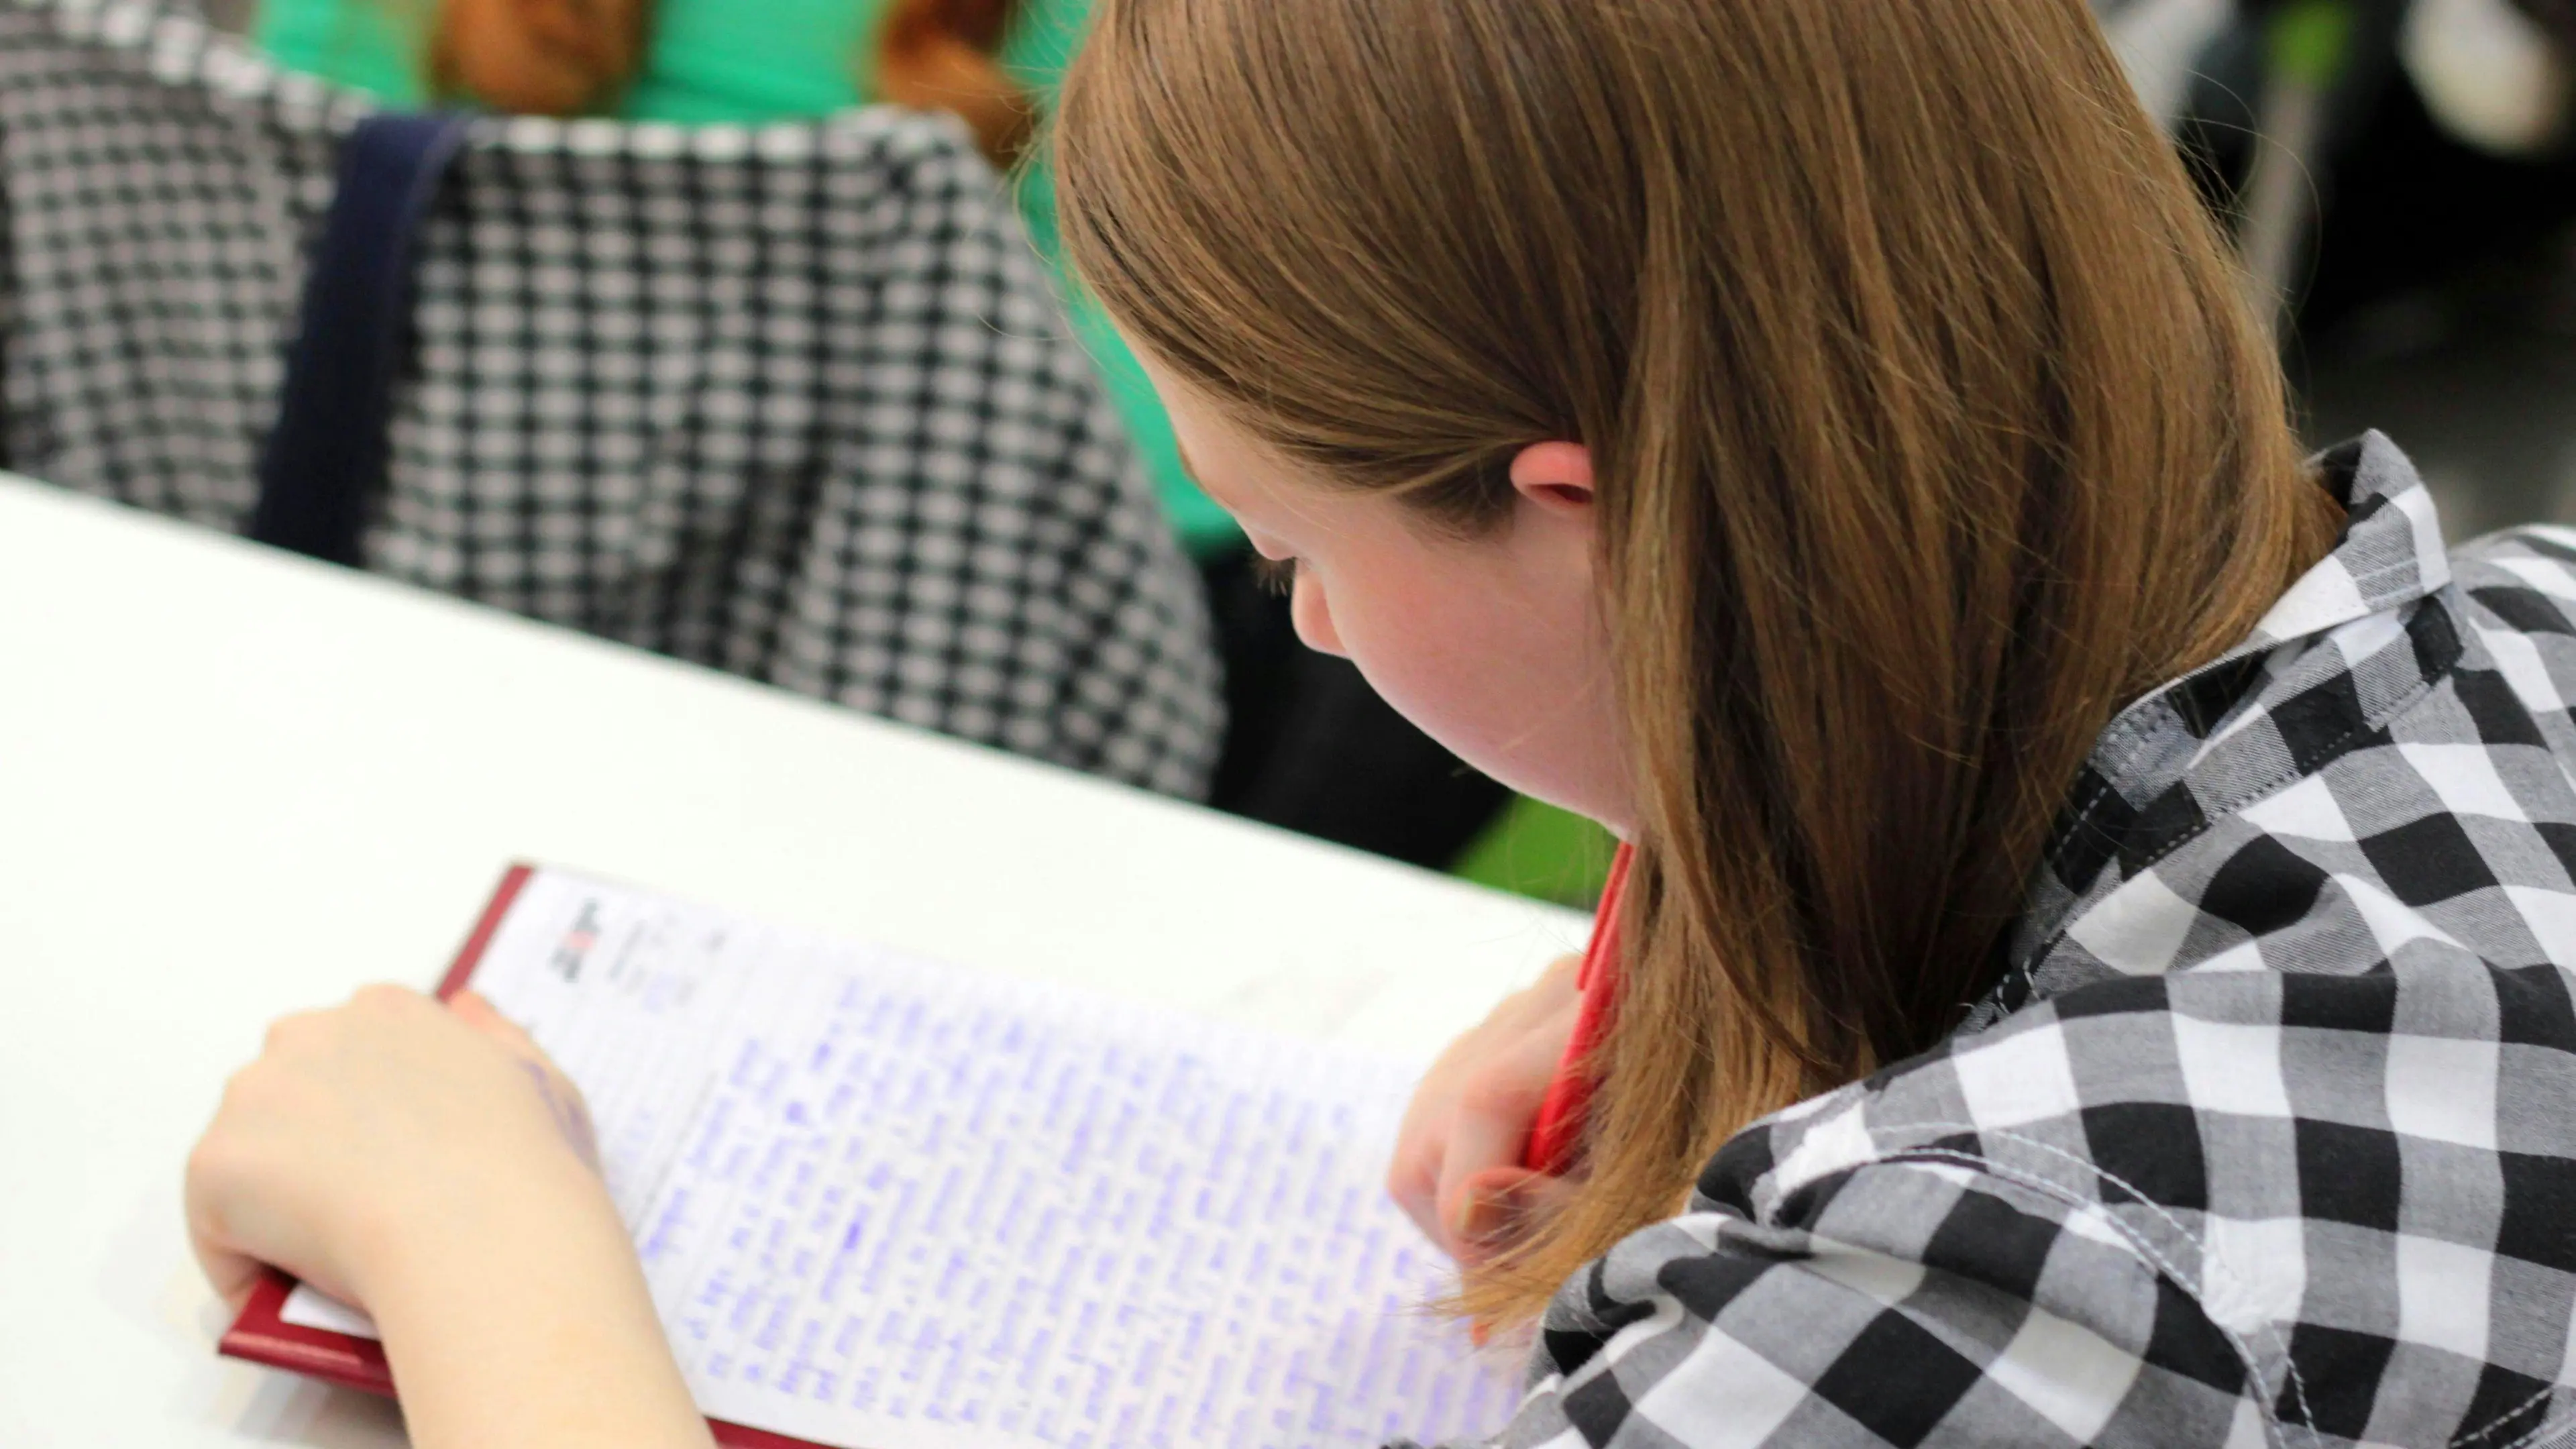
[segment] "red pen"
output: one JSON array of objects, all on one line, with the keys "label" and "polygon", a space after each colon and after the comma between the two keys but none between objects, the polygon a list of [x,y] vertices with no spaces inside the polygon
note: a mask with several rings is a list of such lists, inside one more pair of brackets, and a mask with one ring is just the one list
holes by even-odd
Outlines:
[{"label": "red pen", "polygon": [[1556,1074],[1543,1098],[1523,1153],[1523,1165],[1533,1171],[1558,1176],[1571,1169],[1593,1089],[1589,1058],[1606,1032],[1619,977],[1618,914],[1632,849],[1623,842],[1614,856],[1596,914],[1595,925],[1576,979],[1581,999],[1575,1026]]}]

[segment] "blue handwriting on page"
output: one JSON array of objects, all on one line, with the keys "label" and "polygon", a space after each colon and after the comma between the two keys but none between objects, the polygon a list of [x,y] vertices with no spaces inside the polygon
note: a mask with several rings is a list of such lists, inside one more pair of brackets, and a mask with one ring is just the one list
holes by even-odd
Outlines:
[{"label": "blue handwriting on page", "polygon": [[1445,1260],[1383,1196],[1382,1171],[1413,1073],[1403,1064],[1317,1043],[1241,1030],[1088,993],[901,958],[554,872],[531,878],[487,951],[474,983],[561,1062],[592,1105],[610,1187],[635,1237],[660,1312],[699,1403],[713,1417],[854,1449],[1336,1446],[1477,1436],[1500,1428],[1517,1399],[1517,1366],[1423,1310],[1446,1287]]}]

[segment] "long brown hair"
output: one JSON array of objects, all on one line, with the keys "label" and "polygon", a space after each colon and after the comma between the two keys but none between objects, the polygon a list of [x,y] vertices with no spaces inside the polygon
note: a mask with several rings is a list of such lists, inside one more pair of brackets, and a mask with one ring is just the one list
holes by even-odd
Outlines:
[{"label": "long brown hair", "polygon": [[[603,107],[636,78],[647,51],[654,0],[436,0],[429,27],[428,69],[433,89],[515,114],[578,115]],[[989,157],[1006,166],[1021,152],[1034,124],[1035,106],[995,59],[1016,8],[1015,0],[894,0],[877,34],[876,75],[878,99],[914,108],[951,110],[964,119]]]},{"label": "long brown hair", "polygon": [[2334,534],[2337,510],[2302,472],[2270,343],[2240,302],[2236,272],[2168,146],[2142,113],[2081,0],[1104,0],[1060,100],[1057,160],[1064,233],[1078,271],[1141,348],[1282,453],[1344,486],[1409,491],[1429,526],[1473,532],[1508,516],[1504,464],[1530,442],[1570,437],[1591,447],[1600,484],[1603,609],[1630,734],[1636,815],[1622,994],[1596,1069],[1583,1190],[1465,1290],[1470,1312],[1511,1320],[1622,1235],[1677,1209],[1699,1164],[1746,1121],[1936,1044],[1984,987],[2081,760],[2121,705],[2236,642]]}]

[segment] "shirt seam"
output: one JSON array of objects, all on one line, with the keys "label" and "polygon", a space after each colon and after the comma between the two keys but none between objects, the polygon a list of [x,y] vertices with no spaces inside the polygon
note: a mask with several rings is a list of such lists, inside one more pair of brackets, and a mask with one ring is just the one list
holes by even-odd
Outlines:
[{"label": "shirt seam", "polygon": [[[2180,1290],[2237,1352],[2257,1391],[2259,1407],[2274,1444],[2288,1443],[2257,1354],[2244,1337],[2220,1322],[2207,1306],[2197,1286],[2141,1234],[2108,1211],[2109,1206],[2035,1173],[2001,1164],[1984,1155],[1958,1149],[1923,1147],[1893,1150],[1879,1161],[1931,1160],[1964,1165],[2042,1193],[2109,1226],[2140,1257]],[[2205,1244],[2158,1203],[2115,1174],[2052,1145],[2009,1131],[1976,1128],[1971,1124],[1914,1123],[1907,1126],[1935,1130],[1965,1130],[2018,1143],[2067,1162],[2127,1191],[2198,1252],[2205,1268],[2214,1265]],[[2302,1376],[2278,1330],[2267,1324],[2265,1334],[2282,1359],[2286,1381],[2295,1394],[2309,1442],[2320,1443]],[[2239,1282],[2224,1262],[2214,1264],[2218,1271]]]}]

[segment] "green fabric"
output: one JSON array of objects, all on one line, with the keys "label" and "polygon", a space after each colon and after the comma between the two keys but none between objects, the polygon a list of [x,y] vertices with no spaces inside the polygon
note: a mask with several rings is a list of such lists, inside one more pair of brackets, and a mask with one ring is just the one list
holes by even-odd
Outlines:
[{"label": "green fabric", "polygon": [[[1017,177],[1019,208],[1034,246],[1053,268],[1066,295],[1076,335],[1092,354],[1185,550],[1200,560],[1228,553],[1242,545],[1241,531],[1232,519],[1190,481],[1166,413],[1142,369],[1095,301],[1080,288],[1065,265],[1057,219],[1053,169],[1044,152]],[[1064,73],[1084,34],[1092,0],[1023,0],[1000,57],[1006,69],[1051,112]]]},{"label": "green fabric", "polygon": [[1608,831],[1588,819],[1525,797],[1516,797],[1498,818],[1464,853],[1452,868],[1456,875],[1484,885],[1591,910],[1599,900],[1618,841]]},{"label": "green fabric", "polygon": [[[620,118],[688,123],[757,123],[824,116],[863,102],[873,35],[887,0],[660,0],[645,71],[614,108]],[[1092,300],[1075,294],[1064,268],[1055,216],[1052,168],[1040,161],[1020,175],[1017,194],[1026,230],[1068,293],[1075,334],[1092,354],[1179,538],[1193,557],[1207,558],[1239,547],[1240,533],[1230,518],[1189,481],[1163,408],[1140,368]],[[390,105],[414,109],[430,102],[421,61],[432,0],[264,0],[254,36],[262,49],[280,64],[372,95]],[[1091,0],[1025,0],[1001,58],[1012,74],[1050,105],[1084,28]]]},{"label": "green fabric", "polygon": [[873,81],[874,34],[887,0],[665,0],[656,7],[651,48],[643,72],[621,100],[620,113],[628,119],[691,123],[758,122],[828,115],[860,104]]},{"label": "green fabric", "polygon": [[415,108],[427,103],[427,89],[418,58],[426,48],[422,19],[393,4],[366,0],[262,0],[254,33],[257,44],[283,67],[321,77],[376,97],[394,107]]},{"label": "green fabric", "polygon": [[[671,0],[657,8],[647,66],[613,109],[621,118],[689,123],[754,123],[825,115],[860,104],[862,77],[857,72],[875,53],[869,41],[886,0],[759,0],[756,24],[746,24],[742,0]],[[417,107],[430,101],[421,62],[432,5],[401,0],[264,0],[255,33],[259,46],[282,65],[332,80],[398,106]]]},{"label": "green fabric", "polygon": [[2268,60],[2274,75],[2320,88],[2332,86],[2342,73],[2350,47],[2352,18],[2346,6],[2333,0],[2299,0],[2274,14],[2265,35]]}]

